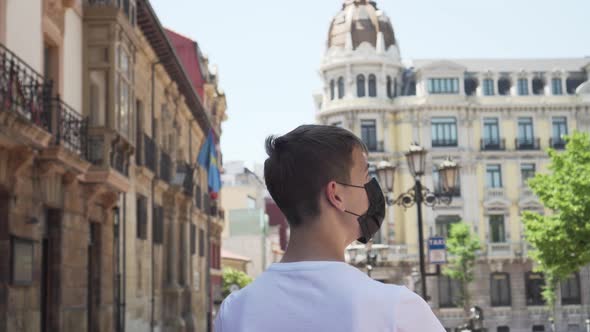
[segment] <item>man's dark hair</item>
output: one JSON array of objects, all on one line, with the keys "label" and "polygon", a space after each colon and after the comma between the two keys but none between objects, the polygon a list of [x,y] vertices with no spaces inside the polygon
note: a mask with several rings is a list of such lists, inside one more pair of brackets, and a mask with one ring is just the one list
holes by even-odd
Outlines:
[{"label": "man's dark hair", "polygon": [[345,183],[350,182],[350,172],[353,165],[352,151],[356,147],[367,150],[364,144],[359,138],[349,131],[335,126],[311,125],[303,125],[282,136],[271,136],[266,139],[266,150],[268,157],[264,165],[264,175],[267,188],[275,202],[284,214],[292,228],[300,225],[305,218],[316,217],[319,213],[319,196],[322,189],[326,184],[333,180]]}]

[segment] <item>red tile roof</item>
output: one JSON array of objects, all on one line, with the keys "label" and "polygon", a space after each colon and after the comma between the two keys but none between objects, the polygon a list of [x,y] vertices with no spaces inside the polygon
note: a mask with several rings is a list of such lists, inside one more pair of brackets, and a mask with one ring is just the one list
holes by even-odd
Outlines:
[{"label": "red tile roof", "polygon": [[195,89],[201,98],[203,100],[203,88],[205,81],[205,79],[201,69],[201,59],[197,42],[189,38],[169,29],[165,29],[167,35],[176,50],[176,52],[180,59]]}]

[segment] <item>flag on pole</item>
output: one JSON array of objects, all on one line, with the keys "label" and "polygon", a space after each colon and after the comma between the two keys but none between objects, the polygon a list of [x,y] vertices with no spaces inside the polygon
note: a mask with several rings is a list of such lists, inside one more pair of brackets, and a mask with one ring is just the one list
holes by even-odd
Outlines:
[{"label": "flag on pole", "polygon": [[202,146],[198,156],[197,162],[203,167],[207,170],[208,174],[207,178],[208,186],[208,191],[212,199],[216,199],[221,187],[221,183],[219,167],[219,162],[217,150],[217,146],[214,135],[211,129],[206,140]]}]

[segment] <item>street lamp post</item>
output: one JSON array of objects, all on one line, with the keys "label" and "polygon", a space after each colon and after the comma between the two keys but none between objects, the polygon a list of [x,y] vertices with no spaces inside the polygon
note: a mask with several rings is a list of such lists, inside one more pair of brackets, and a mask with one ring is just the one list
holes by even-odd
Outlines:
[{"label": "street lamp post", "polygon": [[422,209],[423,204],[429,207],[433,207],[440,204],[444,204],[449,205],[452,200],[452,195],[456,188],[459,166],[449,158],[442,163],[437,169],[440,175],[440,183],[442,191],[437,191],[433,192],[422,185],[421,178],[425,173],[425,164],[427,151],[422,147],[414,143],[405,155],[407,160],[410,171],[414,179],[415,183],[413,187],[395,199],[388,197],[393,193],[394,181],[394,176],[396,167],[385,161],[380,162],[377,167],[377,174],[380,182],[386,191],[388,205],[397,205],[408,208],[415,204],[417,209],[418,229],[418,239],[420,270],[421,289],[424,300],[428,301],[426,281],[426,276],[435,276],[440,274],[440,268],[437,264],[437,273],[426,273],[424,250],[423,224]]}]

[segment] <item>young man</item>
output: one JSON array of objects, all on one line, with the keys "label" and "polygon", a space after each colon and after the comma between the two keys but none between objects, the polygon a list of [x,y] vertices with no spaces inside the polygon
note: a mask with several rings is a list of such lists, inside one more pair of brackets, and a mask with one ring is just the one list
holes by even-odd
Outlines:
[{"label": "young man", "polygon": [[222,332],[296,332],[372,332],[376,331],[407,332],[445,332],[426,302],[407,288],[375,281],[357,269],[345,263],[344,254],[346,247],[357,239],[366,244],[379,229],[385,214],[385,204],[383,194],[376,180],[369,177],[367,151],[362,141],[349,131],[337,127],[313,125],[301,126],[281,137],[269,137],[266,141],[265,181],[269,192],[288,220],[291,229],[289,246],[281,262],[273,264],[251,284],[240,291],[232,294],[223,302],[215,323],[215,331]]}]

